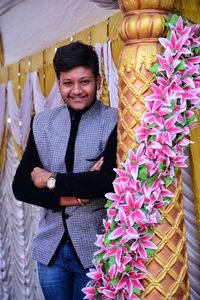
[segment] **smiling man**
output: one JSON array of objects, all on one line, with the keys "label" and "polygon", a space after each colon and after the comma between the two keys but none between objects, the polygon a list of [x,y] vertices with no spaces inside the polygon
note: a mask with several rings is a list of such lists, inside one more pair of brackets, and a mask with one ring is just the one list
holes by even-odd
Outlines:
[{"label": "smiling man", "polygon": [[49,300],[81,300],[85,297],[81,290],[89,280],[86,274],[93,265],[92,262],[93,254],[97,249],[94,244],[96,240],[96,234],[101,234],[103,229],[102,220],[106,217],[105,202],[105,193],[113,190],[112,183],[115,177],[113,169],[116,165],[116,151],[117,109],[106,107],[102,102],[96,99],[97,90],[100,86],[99,66],[97,54],[92,47],[79,42],[75,42],[58,49],[53,60],[58,86],[64,105],[55,109],[43,112],[34,117],[32,123],[26,150],[14,177],[13,186],[14,195],[18,200],[42,207],[38,231],[33,241],[33,259],[37,260],[39,277],[40,282],[45,298]]}]

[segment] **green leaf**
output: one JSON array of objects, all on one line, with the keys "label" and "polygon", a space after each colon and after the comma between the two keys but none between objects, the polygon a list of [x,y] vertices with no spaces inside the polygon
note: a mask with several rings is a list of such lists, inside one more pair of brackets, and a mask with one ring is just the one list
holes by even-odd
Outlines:
[{"label": "green leaf", "polygon": [[155,63],[152,67],[151,65],[150,72],[153,72],[151,73],[156,74],[158,71],[159,66],[160,68],[160,64],[159,63]]},{"label": "green leaf", "polygon": [[165,121],[166,120],[174,115],[172,114],[174,113],[170,113],[164,116]]},{"label": "green leaf", "polygon": [[130,265],[126,265],[125,270],[124,268],[124,272],[128,272],[127,273],[131,271],[132,267]]},{"label": "green leaf", "polygon": [[149,257],[153,255],[155,253],[156,253],[157,250],[155,249],[148,249],[150,248],[146,249],[147,253],[147,257]]},{"label": "green leaf", "polygon": [[157,125],[154,121],[153,123],[149,124],[146,125],[146,127],[147,129],[155,127]]},{"label": "green leaf", "polygon": [[144,233],[146,234],[144,235],[150,235],[154,234],[154,231],[150,229]]},{"label": "green leaf", "polygon": [[178,20],[179,16],[175,14],[173,15],[172,16],[169,23],[174,26],[175,26]]},{"label": "green leaf", "polygon": [[162,161],[159,165],[159,167],[160,171],[164,171],[164,163]]},{"label": "green leaf", "polygon": [[126,242],[125,246],[128,251],[130,251],[131,245],[130,245],[127,243]]},{"label": "green leaf", "polygon": [[179,170],[179,168],[175,167],[174,169],[175,175],[177,175]]},{"label": "green leaf", "polygon": [[147,184],[148,186],[152,186],[158,176],[158,174],[156,174],[153,176],[148,178],[147,180]]},{"label": "green leaf", "polygon": [[109,256],[109,262],[110,266],[113,266],[111,265],[116,264],[115,256],[111,256],[110,258]]},{"label": "green leaf", "polygon": [[105,237],[104,239],[104,243],[107,247],[110,243],[110,240],[108,239],[110,234],[110,230]]},{"label": "green leaf", "polygon": [[149,206],[147,205],[145,203],[141,209],[146,215],[149,211],[147,207]]},{"label": "green leaf", "polygon": [[107,200],[107,201],[104,207],[107,208],[109,208],[113,203],[113,201],[111,200]]},{"label": "green leaf", "polygon": [[196,47],[195,49],[194,47],[194,51],[196,55],[199,55],[200,53],[200,47]]},{"label": "green leaf", "polygon": [[138,176],[140,180],[146,180],[147,176],[147,169],[146,165],[143,165],[142,168],[139,169]]},{"label": "green leaf", "polygon": [[113,231],[115,229],[116,223],[114,220],[110,225],[110,230]]},{"label": "green leaf", "polygon": [[163,201],[170,202],[171,200],[171,198],[169,197],[164,196],[163,199]]},{"label": "green leaf", "polygon": [[99,254],[95,257],[95,262],[97,263],[102,259],[105,254],[105,252],[103,252]]},{"label": "green leaf", "polygon": [[148,143],[150,143],[155,140],[155,137],[153,135],[148,138]]},{"label": "green leaf", "polygon": [[168,24],[168,28],[169,32],[168,30],[166,38],[168,40],[170,40],[171,36],[171,33],[169,25]]},{"label": "green leaf", "polygon": [[134,223],[133,228],[137,230],[141,227],[137,224],[135,223]]},{"label": "green leaf", "polygon": [[115,278],[113,278],[109,281],[111,285],[112,284],[115,285],[119,282],[120,278],[120,276],[119,276]]},{"label": "green leaf", "polygon": [[190,117],[192,118],[187,119],[186,123],[187,125],[191,124],[196,121],[196,117],[194,116]]},{"label": "green leaf", "polygon": [[184,136],[180,134],[177,134],[177,136],[173,141],[177,143],[177,142],[181,140]]},{"label": "green leaf", "polygon": [[110,268],[110,265],[108,261],[104,261],[103,268],[103,269],[105,273],[106,274],[107,274]]},{"label": "green leaf", "polygon": [[176,68],[177,71],[185,70],[186,68],[185,63],[182,59],[181,61],[180,59],[179,64]]},{"label": "green leaf", "polygon": [[162,177],[162,179],[164,182],[166,186],[166,187],[170,186],[174,179],[174,177]]},{"label": "green leaf", "polygon": [[137,295],[138,296],[140,296],[141,292],[138,288],[133,288],[133,293]]}]

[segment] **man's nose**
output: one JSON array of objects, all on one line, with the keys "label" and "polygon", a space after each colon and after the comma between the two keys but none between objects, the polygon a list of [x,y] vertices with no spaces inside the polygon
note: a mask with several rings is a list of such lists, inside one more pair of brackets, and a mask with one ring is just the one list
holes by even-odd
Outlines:
[{"label": "man's nose", "polygon": [[72,88],[72,92],[77,95],[81,93],[81,87],[79,83],[74,83],[73,87]]}]

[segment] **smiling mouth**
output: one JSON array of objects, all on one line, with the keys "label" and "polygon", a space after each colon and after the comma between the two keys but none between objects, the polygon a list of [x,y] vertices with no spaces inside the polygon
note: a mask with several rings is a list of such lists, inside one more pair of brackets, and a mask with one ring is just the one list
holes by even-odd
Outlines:
[{"label": "smiling mouth", "polygon": [[71,101],[72,100],[75,102],[82,102],[85,98],[85,96],[81,97],[71,97]]}]

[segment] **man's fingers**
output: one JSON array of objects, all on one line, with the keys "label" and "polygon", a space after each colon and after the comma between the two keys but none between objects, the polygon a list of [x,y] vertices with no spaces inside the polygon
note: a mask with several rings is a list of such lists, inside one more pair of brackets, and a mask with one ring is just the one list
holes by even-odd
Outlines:
[{"label": "man's fingers", "polygon": [[90,170],[91,171],[96,171],[100,170],[103,163],[103,157],[101,157],[92,167]]}]

